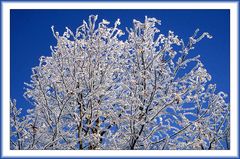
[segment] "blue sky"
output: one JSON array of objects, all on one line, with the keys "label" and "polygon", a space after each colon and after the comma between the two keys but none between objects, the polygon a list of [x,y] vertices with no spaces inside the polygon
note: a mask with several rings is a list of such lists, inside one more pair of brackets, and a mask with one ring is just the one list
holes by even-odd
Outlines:
[{"label": "blue sky", "polygon": [[82,24],[83,19],[87,20],[90,14],[99,15],[99,21],[102,19],[106,19],[113,23],[118,18],[122,19],[120,28],[125,31],[125,27],[131,27],[133,18],[143,22],[145,14],[149,17],[154,17],[162,21],[162,25],[159,27],[162,33],[166,34],[168,30],[172,30],[180,37],[186,40],[190,36],[192,35],[197,28],[199,28],[201,33],[206,31],[213,35],[213,39],[204,39],[196,45],[195,49],[190,53],[193,56],[200,54],[203,63],[212,77],[212,83],[217,83],[217,91],[223,91],[229,94],[230,92],[230,16],[229,10],[11,10],[11,29],[10,42],[11,46],[10,65],[10,97],[17,100],[17,105],[26,109],[30,108],[30,104],[23,98],[24,89],[24,82],[30,82],[31,68],[39,64],[39,56],[50,56],[51,52],[49,48],[50,45],[55,45],[56,41],[51,32],[51,26],[54,25],[56,30],[62,34],[65,30],[66,26],[75,31],[78,26]]}]

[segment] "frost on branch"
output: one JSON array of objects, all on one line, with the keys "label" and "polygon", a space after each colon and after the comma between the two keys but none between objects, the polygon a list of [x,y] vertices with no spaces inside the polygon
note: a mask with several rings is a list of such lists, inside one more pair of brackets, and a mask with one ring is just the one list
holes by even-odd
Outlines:
[{"label": "frost on branch", "polygon": [[[227,95],[222,92],[216,92],[216,85],[210,83],[211,77],[202,63],[199,56],[194,57],[192,51],[196,44],[204,38],[213,38],[209,33],[198,34],[198,28],[186,43],[176,35],[173,31],[169,31],[167,35],[161,34],[157,26],[161,22],[155,18],[145,17],[144,23],[133,19],[133,28],[126,28],[127,35],[117,27],[121,24],[119,19],[113,24],[104,19],[97,24],[97,16],[90,15],[88,21],[83,21],[82,25],[77,28],[75,32],[66,27],[66,31],[61,35],[52,27],[53,36],[57,39],[57,45],[50,48],[52,52],[50,57],[40,57],[39,65],[33,68],[30,82],[26,84],[26,90],[24,96],[34,107],[24,118],[19,117],[20,111],[16,109],[16,101],[11,102],[11,149],[48,149],[52,150],[63,149],[69,150],[73,149],[86,150],[98,149],[102,150],[109,149],[137,149],[141,150],[150,149],[171,149],[175,150],[192,149],[229,149],[229,112],[230,105],[225,102]],[[119,40],[125,37],[125,41]]]}]

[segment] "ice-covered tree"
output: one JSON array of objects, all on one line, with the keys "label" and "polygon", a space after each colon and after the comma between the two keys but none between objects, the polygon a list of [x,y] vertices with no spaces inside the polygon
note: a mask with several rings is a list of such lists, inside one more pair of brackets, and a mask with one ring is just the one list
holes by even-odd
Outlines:
[{"label": "ice-covered tree", "polygon": [[[229,149],[229,138],[230,125],[229,120],[230,106],[224,99],[228,96],[222,92],[216,92],[216,85],[210,83],[211,77],[200,60],[200,56],[189,56],[195,45],[204,38],[213,38],[210,34],[206,32],[200,35],[198,28],[186,43],[171,31],[166,35],[161,34],[156,25],[161,24],[158,19],[145,17],[144,23],[133,19],[133,28],[126,28],[127,36],[117,27],[121,24],[119,19],[112,25],[106,20],[97,23],[97,16],[90,15],[88,22],[84,21],[82,25],[76,29],[74,34],[68,27],[62,36],[52,28],[53,34],[57,41],[57,45],[51,48],[52,54],[48,57],[41,56],[39,65],[32,69],[31,81],[26,84],[25,98],[35,107],[29,110],[27,115],[23,117],[20,114],[21,110],[16,109],[16,101],[11,102],[11,149],[68,149],[81,150],[98,149],[102,150],[109,149],[181,149]],[[118,38],[123,35],[123,38]]]}]

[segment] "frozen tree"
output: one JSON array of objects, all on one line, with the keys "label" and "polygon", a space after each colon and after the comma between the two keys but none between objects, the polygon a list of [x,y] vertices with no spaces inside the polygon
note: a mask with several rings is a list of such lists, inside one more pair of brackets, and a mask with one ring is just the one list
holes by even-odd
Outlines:
[{"label": "frozen tree", "polygon": [[201,149],[205,150],[218,149],[230,149],[229,144],[230,124],[229,120],[230,114],[230,105],[225,102],[227,95],[222,92],[216,92],[216,85],[210,83],[211,77],[200,60],[200,56],[190,55],[196,44],[204,38],[213,38],[210,34],[206,32],[200,35],[198,28],[186,43],[170,30],[167,35],[161,34],[156,25],[161,24],[158,19],[145,17],[144,23],[133,19],[133,28],[126,28],[127,35],[120,38],[125,33],[117,27],[121,24],[119,18],[112,27],[106,19],[97,23],[97,16],[90,15],[88,22],[84,21],[74,34],[68,27],[62,36],[52,28],[53,34],[57,41],[57,46],[51,47],[52,55],[48,57],[40,57],[40,64],[32,69],[31,83],[25,83],[26,87],[25,98],[35,107],[28,110],[28,115],[20,116],[21,110],[17,109],[15,100],[11,102],[11,149],[75,149],[83,150],[98,149],[102,150],[109,149],[135,149],[139,150],[152,149],[180,149]]}]

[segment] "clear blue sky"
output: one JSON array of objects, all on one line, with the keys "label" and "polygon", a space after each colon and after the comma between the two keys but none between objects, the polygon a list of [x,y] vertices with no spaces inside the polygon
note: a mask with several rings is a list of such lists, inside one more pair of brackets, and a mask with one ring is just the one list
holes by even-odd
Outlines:
[{"label": "clear blue sky", "polygon": [[159,26],[161,31],[166,34],[168,30],[172,30],[178,35],[185,40],[194,33],[195,29],[199,28],[201,32],[208,31],[214,38],[210,40],[205,39],[198,43],[194,50],[191,52],[192,56],[200,54],[201,55],[201,59],[208,71],[212,76],[212,83],[217,83],[217,91],[223,91],[229,94],[230,90],[230,16],[229,10],[11,10],[11,42],[11,56],[10,63],[11,77],[10,86],[11,99],[16,99],[18,107],[30,108],[30,104],[23,98],[24,89],[24,82],[30,82],[31,68],[39,64],[39,56],[50,56],[51,52],[48,46],[56,44],[55,38],[52,36],[51,27],[53,24],[56,30],[62,34],[65,30],[66,26],[75,31],[78,26],[82,24],[83,19],[87,20],[90,14],[99,15],[99,21],[102,19],[106,19],[113,23],[117,18],[121,18],[121,27],[124,31],[126,27],[132,27],[132,20],[135,19],[143,21],[146,14],[149,17],[155,17],[163,22],[161,26]]}]

